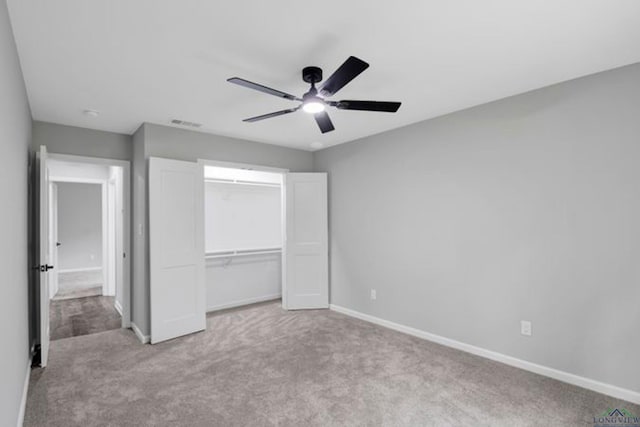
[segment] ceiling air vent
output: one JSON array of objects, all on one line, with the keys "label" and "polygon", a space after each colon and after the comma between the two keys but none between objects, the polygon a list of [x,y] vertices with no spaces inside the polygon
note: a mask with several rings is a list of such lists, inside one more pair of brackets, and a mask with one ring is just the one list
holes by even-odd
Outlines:
[{"label": "ceiling air vent", "polygon": [[175,119],[174,119],[170,121],[172,122],[170,123],[181,126],[196,128],[198,128],[202,127],[202,124],[183,120]]}]

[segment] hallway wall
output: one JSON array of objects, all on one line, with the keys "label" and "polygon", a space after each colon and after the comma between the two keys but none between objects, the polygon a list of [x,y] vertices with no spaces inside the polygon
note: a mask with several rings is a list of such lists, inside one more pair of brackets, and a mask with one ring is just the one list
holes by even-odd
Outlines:
[{"label": "hallway wall", "polygon": [[37,151],[40,145],[46,145],[49,152],[53,153],[92,157],[99,157],[130,161],[132,157],[132,144],[130,135],[89,129],[46,122],[34,121],[32,130],[33,134],[31,148],[33,152]]},{"label": "hallway wall", "polygon": [[59,271],[102,268],[102,188],[100,184],[73,183],[67,183],[59,182],[58,187],[58,241],[62,243],[58,250]]}]

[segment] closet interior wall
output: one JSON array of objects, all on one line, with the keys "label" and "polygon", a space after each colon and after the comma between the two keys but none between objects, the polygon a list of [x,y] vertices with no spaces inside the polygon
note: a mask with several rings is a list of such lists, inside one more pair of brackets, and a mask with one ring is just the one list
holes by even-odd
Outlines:
[{"label": "closet interior wall", "polygon": [[282,174],[278,173],[205,166],[205,231],[207,311],[212,311],[280,298],[282,283]]}]

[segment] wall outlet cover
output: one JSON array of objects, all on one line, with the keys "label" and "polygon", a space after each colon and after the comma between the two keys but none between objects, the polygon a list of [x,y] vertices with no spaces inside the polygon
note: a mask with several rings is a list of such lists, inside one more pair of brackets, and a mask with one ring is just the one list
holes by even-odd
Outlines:
[{"label": "wall outlet cover", "polygon": [[521,322],[521,334],[527,336],[532,336],[532,325],[531,321],[527,321],[523,320]]},{"label": "wall outlet cover", "polygon": [[370,292],[370,299],[372,300],[376,300],[377,296],[377,293],[375,289],[372,289]]}]

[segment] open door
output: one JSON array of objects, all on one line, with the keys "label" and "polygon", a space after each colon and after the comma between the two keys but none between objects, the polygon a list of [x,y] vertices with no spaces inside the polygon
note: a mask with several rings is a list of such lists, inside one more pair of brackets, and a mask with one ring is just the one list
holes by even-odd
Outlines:
[{"label": "open door", "polygon": [[50,239],[49,228],[50,214],[49,197],[50,187],[48,170],[47,165],[47,151],[45,146],[40,146],[40,150],[36,157],[36,164],[38,191],[37,197],[38,233],[38,247],[37,252],[38,260],[36,268],[40,269],[39,278],[39,296],[40,314],[39,331],[40,357],[40,365],[44,368],[47,364],[50,339],[49,311],[50,297],[49,283],[50,271],[54,266],[50,264]]},{"label": "open door", "polygon": [[283,273],[283,307],[290,310],[295,309],[307,309],[328,308],[329,304],[328,289],[328,236],[327,177],[326,173],[288,173],[286,177],[285,203],[286,221],[285,231],[286,235],[285,251]]},{"label": "open door", "polygon": [[149,223],[150,257],[151,342],[152,344],[206,329],[206,314],[204,228],[204,179],[202,166],[195,163],[157,158],[149,158]]}]

